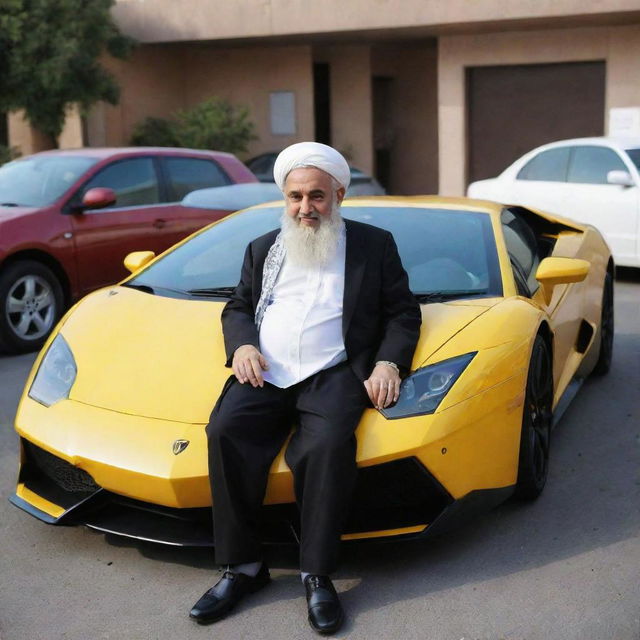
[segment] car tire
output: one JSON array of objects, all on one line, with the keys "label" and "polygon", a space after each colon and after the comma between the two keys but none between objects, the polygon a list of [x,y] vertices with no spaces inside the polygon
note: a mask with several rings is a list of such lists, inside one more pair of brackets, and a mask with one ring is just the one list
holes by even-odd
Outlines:
[{"label": "car tire", "polygon": [[515,493],[516,497],[523,500],[534,500],[542,493],[547,479],[549,463],[549,448],[551,432],[553,393],[552,362],[549,345],[541,335],[537,335],[532,349],[527,378],[522,423],[519,456],[518,476]]},{"label": "car tire", "polygon": [[52,271],[44,264],[31,260],[22,260],[10,264],[0,271],[0,349],[6,353],[22,353],[37,350],[42,346],[62,314],[64,297],[61,285]]},{"label": "car tire", "polygon": [[602,301],[602,305],[600,329],[600,347],[599,356],[593,370],[594,375],[604,375],[609,372],[612,360],[614,333],[614,294],[613,277],[611,273],[607,272],[604,283]]}]

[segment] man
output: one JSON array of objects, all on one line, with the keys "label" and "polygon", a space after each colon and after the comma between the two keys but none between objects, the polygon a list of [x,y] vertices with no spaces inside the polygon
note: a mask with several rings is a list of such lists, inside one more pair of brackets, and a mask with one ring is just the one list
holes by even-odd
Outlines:
[{"label": "man", "polygon": [[356,476],[354,431],[369,401],[378,409],[389,406],[399,395],[400,373],[409,369],[419,333],[420,309],[409,289],[392,234],[375,227],[342,219],[339,208],[350,180],[349,164],[334,148],[311,141],[290,146],[279,155],[274,166],[275,181],[283,192],[286,204],[281,229],[262,236],[247,246],[239,284],[221,316],[227,355],[233,373],[214,408],[207,430],[214,515],[216,562],[229,567],[220,581],[197,602],[190,614],[199,622],[212,622],[225,616],[242,597],[268,584],[270,576],[262,557],[258,523],[270,465],[296,424],[284,456],[292,472],[301,521],[300,566],[308,603],[309,624],[324,635],[338,631],[345,616],[329,576],[336,568],[340,537]]}]

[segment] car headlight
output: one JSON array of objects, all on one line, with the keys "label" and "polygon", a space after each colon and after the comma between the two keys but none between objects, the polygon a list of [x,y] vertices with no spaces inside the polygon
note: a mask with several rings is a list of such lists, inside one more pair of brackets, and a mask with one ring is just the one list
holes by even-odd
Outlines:
[{"label": "car headlight", "polygon": [[52,342],[41,362],[34,380],[28,393],[29,397],[48,407],[62,399],[68,398],[71,388],[76,378],[77,368],[73,355],[66,341],[59,333]]},{"label": "car headlight", "polygon": [[477,352],[472,352],[443,361],[417,370],[405,379],[402,384],[398,401],[392,406],[380,411],[388,419],[400,418],[433,413],[456,381],[471,361]]}]

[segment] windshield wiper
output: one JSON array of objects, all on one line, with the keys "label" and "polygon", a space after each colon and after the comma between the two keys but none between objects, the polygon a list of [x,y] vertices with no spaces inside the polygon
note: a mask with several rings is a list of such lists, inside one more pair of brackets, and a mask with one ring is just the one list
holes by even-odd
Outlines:
[{"label": "windshield wiper", "polygon": [[423,293],[418,293],[414,294],[416,298],[419,302],[440,302],[457,298],[463,297],[482,296],[488,293],[486,290],[480,290],[446,290]]},{"label": "windshield wiper", "polygon": [[191,289],[186,292],[194,296],[211,297],[221,297],[228,298],[234,291],[236,287],[214,287],[210,288],[201,288]]},{"label": "windshield wiper", "polygon": [[0,206],[11,207],[16,207],[23,206],[18,203],[12,202],[2,202],[1,204],[0,202]]}]

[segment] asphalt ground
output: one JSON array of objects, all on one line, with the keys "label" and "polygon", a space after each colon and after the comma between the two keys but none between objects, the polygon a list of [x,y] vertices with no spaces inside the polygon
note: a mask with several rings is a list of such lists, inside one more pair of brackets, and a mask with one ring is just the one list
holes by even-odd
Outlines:
[{"label": "asphalt ground", "polygon": [[[613,368],[607,377],[587,381],[554,432],[549,480],[543,496],[533,504],[505,503],[464,528],[435,541],[356,543],[343,546],[343,564],[335,577],[349,620],[337,637],[357,639],[510,640],[639,640],[640,632],[640,271],[623,271],[616,282],[616,331]],[[210,551],[167,547],[98,534],[82,527],[51,527],[7,503],[16,479],[18,439],[11,426],[21,390],[34,358],[33,354],[14,357],[0,356],[0,639],[5,640],[58,640],[271,639],[316,637],[307,625],[305,599],[297,571],[297,550],[293,547],[271,547],[267,553],[274,583],[241,604],[232,617],[210,626],[197,626],[187,616],[190,606],[219,577]]]}]

